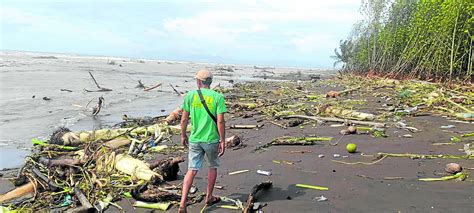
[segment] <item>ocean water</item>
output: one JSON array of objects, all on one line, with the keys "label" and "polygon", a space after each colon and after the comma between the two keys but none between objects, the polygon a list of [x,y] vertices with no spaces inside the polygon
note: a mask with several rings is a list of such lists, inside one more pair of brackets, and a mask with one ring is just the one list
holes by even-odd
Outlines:
[{"label": "ocean water", "polygon": [[[47,139],[54,130],[59,127],[67,127],[74,131],[96,129],[113,125],[121,121],[121,116],[125,114],[132,117],[155,116],[168,114],[181,103],[182,97],[177,95],[168,84],[175,86],[177,90],[184,92],[194,89],[196,84],[193,78],[196,71],[202,68],[208,68],[214,71],[215,79],[213,85],[230,86],[229,80],[236,82],[262,80],[269,80],[273,77],[284,76],[288,77],[296,73],[323,75],[331,75],[333,71],[318,69],[279,68],[269,67],[263,68],[250,65],[228,65],[158,60],[145,60],[110,57],[102,57],[11,51],[1,51],[0,56],[0,169],[20,166],[31,149],[31,138],[38,138]],[[96,117],[91,116],[92,107],[96,105],[99,97],[103,97],[106,105]],[[101,87],[113,89],[109,92],[85,92],[84,89],[91,90],[98,90],[88,72],[92,73]],[[162,86],[147,93],[137,87],[139,79],[148,87],[162,82]],[[232,68],[232,72],[220,68]],[[73,92],[61,91],[61,89],[71,90]],[[44,96],[51,100],[43,100]]]}]

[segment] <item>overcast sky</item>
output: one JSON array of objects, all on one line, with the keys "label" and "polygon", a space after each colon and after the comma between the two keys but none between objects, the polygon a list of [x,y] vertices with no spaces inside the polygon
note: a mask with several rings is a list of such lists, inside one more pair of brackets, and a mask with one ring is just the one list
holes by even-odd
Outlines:
[{"label": "overcast sky", "polygon": [[360,1],[356,0],[264,0],[260,1],[244,0],[234,1],[230,0],[214,1],[210,0],[192,1],[169,0],[165,1],[151,1],[141,0],[135,1],[111,0],[107,1],[77,0],[29,0],[1,0],[1,50],[18,50],[131,57],[136,58],[182,60],[205,62],[251,64],[282,66],[332,68],[333,61],[330,57],[340,40],[347,37],[354,23],[361,19],[359,12]]}]

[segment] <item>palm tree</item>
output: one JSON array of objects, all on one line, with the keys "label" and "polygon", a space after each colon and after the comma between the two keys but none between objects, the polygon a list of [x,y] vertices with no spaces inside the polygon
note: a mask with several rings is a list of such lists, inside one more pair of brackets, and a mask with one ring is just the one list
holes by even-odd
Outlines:
[{"label": "palm tree", "polygon": [[337,47],[336,49],[335,47],[334,52],[335,55],[331,56],[330,57],[335,60],[334,65],[333,63],[334,68],[337,64],[342,63],[343,63],[343,65],[341,69],[343,70],[348,67],[347,66],[349,62],[352,49],[352,42],[349,40],[340,40],[339,49],[340,50],[339,52]]}]

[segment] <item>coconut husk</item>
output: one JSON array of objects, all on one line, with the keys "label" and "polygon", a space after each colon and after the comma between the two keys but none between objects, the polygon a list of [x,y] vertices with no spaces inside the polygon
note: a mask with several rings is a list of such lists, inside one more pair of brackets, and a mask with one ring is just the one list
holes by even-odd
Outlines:
[{"label": "coconut husk", "polygon": [[182,113],[182,109],[179,107],[177,108],[170,113],[168,117],[165,118],[165,121],[169,124],[173,123],[179,120],[180,120]]},{"label": "coconut husk", "polygon": [[451,174],[455,174],[462,171],[463,170],[461,166],[459,164],[455,163],[450,163],[446,165],[445,170],[447,172]]},{"label": "coconut husk", "polygon": [[238,135],[234,135],[225,139],[226,148],[232,148],[237,146],[241,144],[241,139]]},{"label": "coconut husk", "polygon": [[173,157],[166,159],[159,160],[153,161],[149,163],[151,169],[156,172],[163,176],[163,180],[168,181],[176,180],[177,179],[177,175],[179,171],[179,163],[184,162],[184,158],[180,156],[178,157]]},{"label": "coconut husk", "polygon": [[65,127],[61,127],[56,130],[55,130],[51,136],[49,143],[51,144],[64,145],[76,145],[79,143],[80,143],[79,137],[69,129]]}]

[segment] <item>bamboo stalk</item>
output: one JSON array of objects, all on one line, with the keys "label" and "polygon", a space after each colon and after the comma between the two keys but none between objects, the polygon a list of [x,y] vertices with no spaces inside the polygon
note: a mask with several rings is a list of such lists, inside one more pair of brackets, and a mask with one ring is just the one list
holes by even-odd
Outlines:
[{"label": "bamboo stalk", "polygon": [[384,123],[373,122],[363,121],[353,120],[336,118],[328,117],[308,116],[302,115],[290,115],[288,116],[282,117],[286,119],[291,118],[298,118],[305,119],[314,120],[318,122],[322,122],[326,121],[331,122],[338,122],[350,124],[355,124],[371,126],[378,127],[384,127],[387,125]]}]

